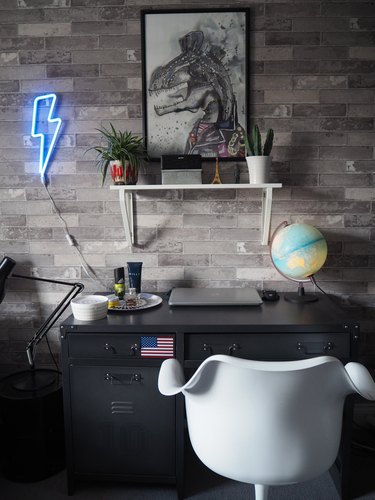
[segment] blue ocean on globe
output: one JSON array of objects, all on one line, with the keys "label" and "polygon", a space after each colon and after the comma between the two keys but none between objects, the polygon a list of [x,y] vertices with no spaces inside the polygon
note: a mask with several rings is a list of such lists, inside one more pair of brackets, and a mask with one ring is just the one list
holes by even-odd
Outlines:
[{"label": "blue ocean on globe", "polygon": [[271,254],[275,267],[283,274],[287,277],[298,280],[306,278],[316,273],[323,265],[327,257],[327,244],[325,239],[320,231],[311,225],[300,223],[288,225],[276,232],[271,247]]}]

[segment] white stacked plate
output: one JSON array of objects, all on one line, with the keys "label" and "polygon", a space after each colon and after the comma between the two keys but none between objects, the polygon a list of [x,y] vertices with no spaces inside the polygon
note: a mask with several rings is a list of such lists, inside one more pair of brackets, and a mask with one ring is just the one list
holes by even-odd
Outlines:
[{"label": "white stacked plate", "polygon": [[108,299],[106,296],[96,295],[87,295],[72,299],[70,303],[74,317],[79,320],[86,321],[98,320],[103,318],[107,316],[108,306]]}]

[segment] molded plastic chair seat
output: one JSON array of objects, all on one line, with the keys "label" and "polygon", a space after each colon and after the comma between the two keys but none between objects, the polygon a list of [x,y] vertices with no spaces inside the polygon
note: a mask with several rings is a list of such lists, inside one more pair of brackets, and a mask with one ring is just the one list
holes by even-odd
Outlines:
[{"label": "molded plastic chair seat", "polygon": [[266,500],[269,486],[295,483],[310,480],[326,472],[334,462],[337,456],[341,437],[343,409],[346,396],[357,392],[367,399],[375,400],[375,384],[366,368],[358,363],[349,363],[345,366],[336,358],[325,356],[300,361],[282,362],[262,362],[242,359],[224,355],[214,355],[205,360],[186,384],[182,368],[177,359],[169,359],[163,362],[159,375],[159,391],[167,397],[181,393],[185,396],[188,427],[191,443],[198,457],[208,468],[225,477],[255,485],[256,500]]}]

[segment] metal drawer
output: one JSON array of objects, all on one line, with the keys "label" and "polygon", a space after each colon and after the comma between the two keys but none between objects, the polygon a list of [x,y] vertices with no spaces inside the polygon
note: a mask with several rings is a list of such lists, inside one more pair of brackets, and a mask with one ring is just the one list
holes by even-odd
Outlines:
[{"label": "metal drawer", "polygon": [[161,395],[157,387],[159,367],[135,366],[131,368],[120,366],[107,366],[71,365],[70,370],[71,427],[73,446],[73,465],[75,473],[92,475],[99,478],[119,477],[124,479],[128,476],[149,477],[157,481],[158,476],[175,476],[175,398],[167,398]]},{"label": "metal drawer", "polygon": [[124,358],[136,359],[140,357],[139,348],[139,341],[141,335],[127,334],[71,334],[68,338],[69,357],[113,359]]},{"label": "metal drawer", "polygon": [[291,333],[273,334],[269,333],[219,334],[209,334],[185,334],[185,360],[202,360],[209,356],[216,354],[226,354],[248,359],[263,360],[288,360],[303,359],[323,355],[329,355],[341,358],[349,358],[350,350],[350,333],[311,333],[307,334]]}]

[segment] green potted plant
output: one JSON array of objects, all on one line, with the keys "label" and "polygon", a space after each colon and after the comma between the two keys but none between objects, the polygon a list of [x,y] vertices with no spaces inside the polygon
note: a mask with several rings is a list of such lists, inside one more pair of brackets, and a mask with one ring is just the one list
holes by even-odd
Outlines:
[{"label": "green potted plant", "polygon": [[258,125],[254,125],[251,134],[245,134],[244,140],[246,155],[246,159],[249,171],[249,182],[252,184],[261,184],[269,182],[269,174],[273,157],[270,155],[273,145],[274,134],[273,129],[268,129],[263,149],[262,147],[262,140]]},{"label": "green potted plant", "polygon": [[88,149],[94,149],[97,153],[96,164],[102,175],[102,186],[105,180],[108,169],[110,167],[111,176],[115,184],[136,184],[138,179],[138,173],[139,169],[147,155],[143,142],[143,138],[136,135],[129,131],[122,132],[115,129],[111,122],[110,129],[103,128],[97,129],[102,135],[105,141],[105,146],[95,146]]}]

